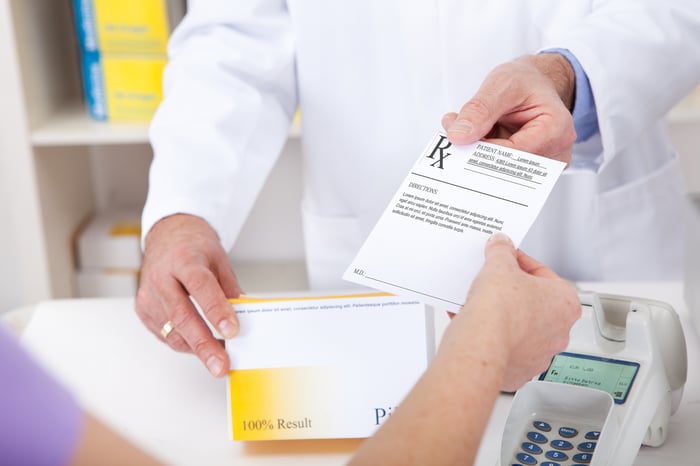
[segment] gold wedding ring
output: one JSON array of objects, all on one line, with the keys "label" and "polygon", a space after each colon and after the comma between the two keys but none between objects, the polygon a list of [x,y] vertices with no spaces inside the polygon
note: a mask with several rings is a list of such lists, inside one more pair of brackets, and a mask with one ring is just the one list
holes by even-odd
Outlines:
[{"label": "gold wedding ring", "polygon": [[160,332],[164,339],[167,339],[168,335],[171,333],[174,328],[173,322],[169,320],[161,327]]}]

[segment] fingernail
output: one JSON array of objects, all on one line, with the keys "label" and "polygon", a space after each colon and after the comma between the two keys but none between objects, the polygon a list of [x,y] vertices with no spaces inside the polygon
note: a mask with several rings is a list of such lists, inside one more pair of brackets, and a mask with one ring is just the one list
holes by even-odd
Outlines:
[{"label": "fingernail", "polygon": [[509,236],[502,232],[496,232],[490,236],[488,240],[489,242],[496,241],[506,242],[513,245],[512,241]]},{"label": "fingernail", "polygon": [[230,320],[226,319],[222,319],[218,325],[218,328],[223,337],[228,339],[233,338],[236,334],[236,327]]},{"label": "fingernail", "polygon": [[219,375],[223,367],[223,361],[219,357],[215,356],[211,356],[206,363],[208,369],[212,375],[217,376]]},{"label": "fingernail", "polygon": [[448,132],[457,132],[461,133],[470,134],[473,130],[473,125],[469,121],[465,120],[458,120],[460,119],[454,121],[452,125],[448,128]]}]

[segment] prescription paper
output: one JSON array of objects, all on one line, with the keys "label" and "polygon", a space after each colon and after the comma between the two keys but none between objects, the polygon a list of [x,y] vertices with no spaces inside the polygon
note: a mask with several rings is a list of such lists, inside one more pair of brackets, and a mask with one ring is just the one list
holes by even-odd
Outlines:
[{"label": "prescription paper", "polygon": [[229,424],[231,439],[238,441],[340,438],[362,438],[370,436],[389,416],[425,370],[434,351],[433,313],[415,298],[401,298],[384,292],[344,296],[332,296],[253,299],[245,298],[232,301],[240,323],[240,335],[225,343],[232,363],[228,382]]},{"label": "prescription paper", "polygon": [[450,143],[445,134],[437,133],[423,151],[343,276],[348,281],[405,296],[412,296],[440,309],[458,312],[466,297],[468,289],[483,263],[484,246],[491,234],[502,230],[518,246],[533,223],[565,166],[562,162],[485,142],[458,146]]}]

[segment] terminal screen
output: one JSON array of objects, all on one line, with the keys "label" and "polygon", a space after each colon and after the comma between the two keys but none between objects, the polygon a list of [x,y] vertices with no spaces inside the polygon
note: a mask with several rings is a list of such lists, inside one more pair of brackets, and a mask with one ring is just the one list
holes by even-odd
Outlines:
[{"label": "terminal screen", "polygon": [[540,376],[540,380],[556,382],[598,389],[609,393],[617,404],[621,404],[625,402],[640,367],[639,363],[612,359],[589,355],[562,352],[554,357],[547,371]]}]

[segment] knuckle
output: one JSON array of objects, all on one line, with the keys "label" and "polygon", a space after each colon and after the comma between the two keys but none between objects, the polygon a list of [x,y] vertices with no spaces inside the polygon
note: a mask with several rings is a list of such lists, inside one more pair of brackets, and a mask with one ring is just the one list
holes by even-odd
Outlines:
[{"label": "knuckle", "polygon": [[158,294],[158,290],[166,289],[168,280],[172,280],[171,274],[164,270],[154,270],[151,268],[147,269],[142,269],[139,275],[139,281],[136,296],[137,303],[150,303],[156,301],[156,297]]},{"label": "knuckle", "polygon": [[573,116],[569,110],[564,105],[560,99],[556,101],[562,106],[552,111],[551,117],[554,121],[559,123],[556,126],[558,129],[557,133],[562,143],[573,144],[576,139],[576,133]]},{"label": "knuckle", "polygon": [[174,246],[168,258],[168,263],[172,264],[172,268],[188,268],[200,261],[201,255],[196,251],[198,250],[192,248],[191,244],[187,243],[180,243]]},{"label": "knuckle", "polygon": [[224,316],[225,313],[221,307],[220,302],[213,297],[206,301],[199,303],[203,313],[210,320],[217,320],[217,318]]},{"label": "knuckle", "polygon": [[573,145],[576,141],[577,136],[575,128],[573,125],[566,125],[562,133],[561,137],[563,142],[567,147]]},{"label": "knuckle", "polygon": [[183,300],[183,301],[175,305],[176,306],[172,309],[171,320],[176,328],[182,329],[186,329],[193,323],[195,319],[199,318],[195,311],[190,304],[188,300]]},{"label": "knuckle", "polygon": [[142,322],[148,326],[153,320],[152,315],[151,317],[153,307],[151,297],[147,294],[141,293],[140,297],[138,294],[135,303],[135,307],[134,309],[136,314]]},{"label": "knuckle", "polygon": [[462,114],[466,114],[465,113],[474,115],[482,119],[488,119],[492,112],[490,106],[483,97],[479,96],[475,96],[464,105],[461,112]]},{"label": "knuckle", "polygon": [[144,287],[140,286],[137,290],[135,300],[136,305],[135,307],[137,315],[141,316],[144,315],[148,315],[147,311],[152,306],[150,305],[151,301],[150,293]]},{"label": "knuckle", "polygon": [[[200,356],[203,356],[207,354],[212,352],[210,348],[212,344],[211,339],[204,338],[200,338],[193,342],[191,346],[194,353]],[[204,357],[201,359],[206,360]]]},{"label": "knuckle", "polygon": [[186,270],[183,276],[183,283],[187,289],[191,294],[199,294],[204,290],[205,290],[212,279],[213,275],[209,270],[203,267],[193,267],[187,270]]},{"label": "knuckle", "polygon": [[190,346],[187,343],[178,333],[169,338],[167,342],[172,349],[179,352],[191,352]]}]

